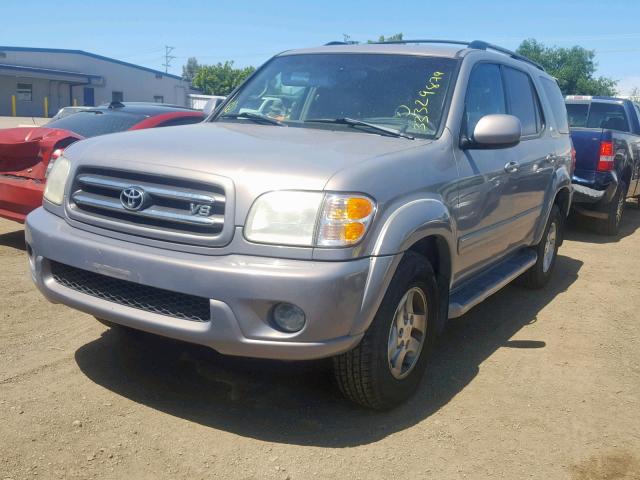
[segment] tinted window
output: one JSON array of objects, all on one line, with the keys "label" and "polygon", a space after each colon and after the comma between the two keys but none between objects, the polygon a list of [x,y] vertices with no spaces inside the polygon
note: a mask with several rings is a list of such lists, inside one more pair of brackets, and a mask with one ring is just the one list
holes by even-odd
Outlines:
[{"label": "tinted window", "polygon": [[[317,128],[327,128],[325,125],[305,121],[313,119],[338,119],[347,117],[401,130],[414,135],[434,136],[438,130],[446,102],[448,89],[451,84],[456,60],[446,58],[402,55],[340,54],[321,54],[292,55],[277,57],[268,63],[244,84],[238,92],[227,104],[216,121],[247,121],[231,117],[247,112],[267,115],[294,127]],[[364,132],[368,130],[332,124],[330,128]]]},{"label": "tinted window", "polygon": [[491,64],[479,64],[473,70],[470,76],[467,91],[465,103],[465,112],[466,132],[467,138],[472,138],[475,127],[478,122],[483,116],[491,114],[502,114],[506,113],[506,105],[504,91],[500,69],[497,65]]},{"label": "tinted window", "polygon": [[571,127],[586,127],[589,107],[589,104],[585,103],[567,103],[566,107],[568,115],[568,120]]},{"label": "tinted window", "polygon": [[623,105],[617,103],[599,102],[595,101],[590,103],[567,103],[567,109],[569,116],[569,122],[572,127],[598,128],[618,130],[628,132],[630,131],[628,120]]},{"label": "tinted window", "polygon": [[57,120],[53,120],[45,125],[49,128],[56,128],[68,130],[76,133],[86,138],[94,136],[123,131],[128,129],[137,123],[148,117],[144,115],[139,115],[121,112],[98,112],[89,110],[76,113]]},{"label": "tinted window", "polygon": [[201,122],[204,117],[192,116],[184,116],[186,117],[181,117],[168,120],[159,124],[158,127],[165,127],[174,126],[187,125]]},{"label": "tinted window", "polygon": [[568,133],[569,129],[567,115],[567,109],[565,105],[565,102],[559,87],[556,82],[544,77],[540,77],[541,83],[551,106],[552,112],[557,128],[560,133]]},{"label": "tinted window", "polygon": [[519,118],[522,126],[522,132],[523,136],[535,134],[541,130],[541,115],[539,111],[537,96],[534,91],[532,83],[529,77],[526,73],[508,67],[504,67],[504,79],[506,84],[506,88],[509,107],[509,113]]},{"label": "tinted window", "polygon": [[592,102],[589,111],[587,123],[587,128],[603,128],[629,132],[629,127],[624,108],[622,105],[618,104],[598,102]]}]

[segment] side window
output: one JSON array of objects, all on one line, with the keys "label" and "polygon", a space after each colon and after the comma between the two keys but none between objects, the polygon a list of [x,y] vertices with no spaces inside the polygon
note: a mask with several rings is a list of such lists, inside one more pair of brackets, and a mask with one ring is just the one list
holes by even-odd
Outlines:
[{"label": "side window", "polygon": [[541,131],[542,127],[542,119],[538,99],[529,76],[525,73],[509,67],[504,67],[504,76],[509,107],[509,113],[519,118],[522,125],[522,136],[533,135]]},{"label": "side window", "polygon": [[472,138],[475,127],[480,119],[485,115],[494,114],[502,114],[506,113],[506,106],[504,90],[499,66],[494,64],[483,64],[476,65],[471,73],[468,84],[465,102],[465,115],[464,119],[465,123],[464,130],[468,138]]},{"label": "side window", "polygon": [[[557,129],[561,133],[569,133],[569,128],[567,116],[567,108],[563,97],[559,87],[556,82],[544,77],[540,77],[540,81],[551,106]],[[586,118],[586,111],[585,113],[585,120]]]},{"label": "side window", "polygon": [[187,116],[185,117],[181,117],[168,120],[157,125],[157,127],[165,127],[174,126],[187,125],[201,122],[204,117],[194,116]]}]

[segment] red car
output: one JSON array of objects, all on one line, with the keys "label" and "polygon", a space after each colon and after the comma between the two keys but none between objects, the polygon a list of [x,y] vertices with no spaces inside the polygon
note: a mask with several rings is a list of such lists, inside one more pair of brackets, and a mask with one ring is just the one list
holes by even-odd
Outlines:
[{"label": "red car", "polygon": [[68,145],[82,139],[99,135],[130,130],[191,124],[201,122],[205,116],[202,112],[180,107],[157,104],[131,103],[113,103],[107,106],[101,106],[78,112],[50,122],[42,127],[20,127],[0,130],[0,217],[23,223],[27,214],[41,205],[45,182],[48,168]]}]

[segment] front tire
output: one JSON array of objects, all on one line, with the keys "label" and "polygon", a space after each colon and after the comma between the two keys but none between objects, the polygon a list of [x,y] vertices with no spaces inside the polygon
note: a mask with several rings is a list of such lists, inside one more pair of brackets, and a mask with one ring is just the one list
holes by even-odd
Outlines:
[{"label": "front tire", "polygon": [[564,223],[559,209],[557,205],[553,205],[541,241],[534,248],[537,254],[537,260],[535,264],[520,277],[519,282],[522,286],[532,289],[539,289],[544,287],[550,279],[554,269],[557,257],[557,252],[562,239]]},{"label": "front tire", "polygon": [[413,252],[407,252],[399,265],[375,317],[357,348],[333,358],[334,374],[339,387],[345,397],[368,408],[383,410],[391,408],[404,401],[414,393],[422,378],[427,365],[427,360],[434,344],[438,310],[438,291],[434,273],[427,259]]}]

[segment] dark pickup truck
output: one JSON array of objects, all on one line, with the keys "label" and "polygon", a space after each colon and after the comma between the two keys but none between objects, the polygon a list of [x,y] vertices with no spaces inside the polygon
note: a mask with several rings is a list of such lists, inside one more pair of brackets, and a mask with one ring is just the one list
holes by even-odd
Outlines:
[{"label": "dark pickup truck", "polygon": [[625,204],[627,199],[640,196],[640,106],[629,100],[610,97],[584,96],[566,96],[566,105],[571,129],[570,131],[575,151],[576,163],[572,178],[574,190],[574,210],[597,221],[599,229],[602,233],[613,235],[618,232]]}]

